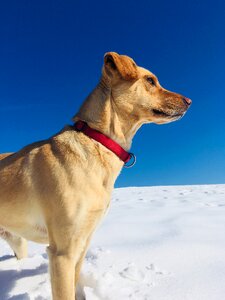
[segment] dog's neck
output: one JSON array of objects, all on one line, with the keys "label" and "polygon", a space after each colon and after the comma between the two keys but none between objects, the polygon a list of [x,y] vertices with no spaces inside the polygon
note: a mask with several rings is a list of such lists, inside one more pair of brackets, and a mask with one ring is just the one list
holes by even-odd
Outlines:
[{"label": "dog's neck", "polygon": [[118,143],[122,147],[126,150],[130,149],[133,137],[142,124],[139,120],[132,118],[117,106],[116,101],[113,96],[111,89],[107,88],[107,87],[102,80],[94,90],[87,98],[81,107],[78,113],[74,116],[73,121],[82,120],[87,122],[89,126],[101,132],[109,137]]}]

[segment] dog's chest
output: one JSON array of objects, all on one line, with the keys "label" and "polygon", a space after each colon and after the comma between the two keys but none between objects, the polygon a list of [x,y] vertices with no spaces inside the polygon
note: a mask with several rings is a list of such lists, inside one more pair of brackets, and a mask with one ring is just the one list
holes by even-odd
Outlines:
[{"label": "dog's chest", "polygon": [[29,240],[31,240],[40,243],[48,243],[48,233],[46,225],[44,220],[43,215],[39,209],[38,209],[35,204],[30,211],[30,213],[27,220],[28,223],[27,226],[24,231],[23,236]]}]

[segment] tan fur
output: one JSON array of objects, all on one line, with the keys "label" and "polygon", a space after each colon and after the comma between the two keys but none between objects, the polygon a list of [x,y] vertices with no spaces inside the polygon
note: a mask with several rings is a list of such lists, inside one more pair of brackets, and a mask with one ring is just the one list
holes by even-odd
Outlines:
[{"label": "tan fur", "polygon": [[[73,300],[75,296],[75,285],[78,281],[80,269],[91,237],[97,225],[104,215],[109,206],[111,193],[116,179],[124,163],[114,154],[102,145],[79,132],[74,131],[71,126],[66,126],[62,131],[47,140],[32,144],[13,154],[4,154],[0,156],[0,235],[10,244],[17,256],[22,259],[26,254],[26,248],[25,239],[49,244],[48,251],[50,262],[50,268],[53,298],[55,300]],[[149,71],[137,66],[131,58],[113,52],[105,54],[102,76],[99,84],[86,100],[74,118],[75,121],[80,119],[86,121],[89,125],[110,137],[126,149],[130,148],[133,136],[142,124],[152,122],[160,124],[173,121],[181,117],[188,110],[181,95],[167,91],[160,86],[156,77]],[[151,77],[156,81],[153,86],[146,78]]]}]

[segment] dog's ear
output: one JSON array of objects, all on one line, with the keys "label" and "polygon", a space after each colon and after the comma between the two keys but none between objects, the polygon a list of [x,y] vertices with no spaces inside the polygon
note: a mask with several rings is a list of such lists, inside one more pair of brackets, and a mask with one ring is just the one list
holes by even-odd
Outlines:
[{"label": "dog's ear", "polygon": [[137,72],[137,66],[135,62],[129,57],[124,55],[120,55],[114,52],[109,52],[104,55],[104,67],[107,74],[107,75],[111,77],[115,75],[119,76],[125,80],[133,80],[137,78],[138,77]]}]

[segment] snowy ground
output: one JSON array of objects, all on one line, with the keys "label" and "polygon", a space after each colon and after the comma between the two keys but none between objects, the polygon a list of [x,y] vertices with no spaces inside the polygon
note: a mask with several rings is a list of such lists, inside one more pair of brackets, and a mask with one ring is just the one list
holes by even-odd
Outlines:
[{"label": "snowy ground", "polygon": [[[194,300],[218,300],[225,299],[225,185],[210,185],[206,186],[186,186],[133,188],[115,189],[111,208],[103,223],[97,231],[94,237],[83,268],[82,280],[87,300]],[[20,261],[16,261],[5,241],[0,241],[0,300],[38,300],[51,299],[48,270],[48,261],[44,246],[29,243],[29,258]]]}]

